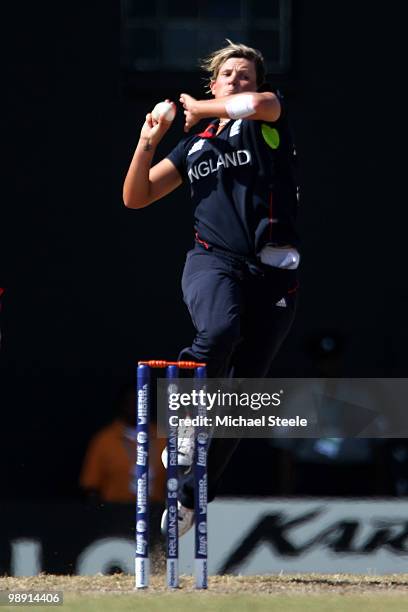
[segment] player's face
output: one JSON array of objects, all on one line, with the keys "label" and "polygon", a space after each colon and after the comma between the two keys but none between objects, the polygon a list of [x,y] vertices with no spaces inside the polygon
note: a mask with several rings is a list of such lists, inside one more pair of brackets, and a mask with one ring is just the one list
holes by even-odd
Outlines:
[{"label": "player's face", "polygon": [[215,80],[211,82],[211,91],[214,97],[217,98],[239,93],[248,92],[253,92],[257,90],[256,74],[255,63],[251,60],[240,58],[229,58],[221,67]]}]

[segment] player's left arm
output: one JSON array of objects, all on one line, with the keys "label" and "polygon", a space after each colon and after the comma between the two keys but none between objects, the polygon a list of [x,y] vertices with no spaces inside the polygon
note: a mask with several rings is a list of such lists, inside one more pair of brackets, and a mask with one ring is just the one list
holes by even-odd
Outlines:
[{"label": "player's left arm", "polygon": [[273,92],[246,92],[229,96],[205,100],[197,100],[191,96],[184,93],[180,95],[180,101],[183,105],[185,117],[185,124],[184,131],[189,131],[196,123],[202,119],[212,117],[224,117],[228,116],[232,119],[244,118],[252,120],[259,120],[273,122],[279,119],[281,111],[281,106],[278,98]]}]

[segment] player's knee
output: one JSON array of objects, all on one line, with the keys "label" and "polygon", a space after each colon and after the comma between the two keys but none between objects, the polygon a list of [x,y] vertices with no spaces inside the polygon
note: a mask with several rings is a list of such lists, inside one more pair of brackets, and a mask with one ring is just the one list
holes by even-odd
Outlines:
[{"label": "player's knee", "polygon": [[234,346],[240,341],[240,329],[238,321],[233,320],[213,327],[209,329],[207,334],[208,342],[212,352],[216,354],[229,354]]}]

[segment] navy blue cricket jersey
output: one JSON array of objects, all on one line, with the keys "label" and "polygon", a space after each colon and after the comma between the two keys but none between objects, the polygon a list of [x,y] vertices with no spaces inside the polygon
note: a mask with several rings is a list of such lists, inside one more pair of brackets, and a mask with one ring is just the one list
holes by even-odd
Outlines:
[{"label": "navy blue cricket jersey", "polygon": [[[259,252],[266,243],[298,246],[298,238],[294,227],[298,204],[295,170],[295,152],[283,107],[278,121],[274,122],[241,119],[231,120],[217,136],[211,135],[217,130],[219,119],[215,120],[203,133],[185,137],[167,157],[176,167],[184,181],[188,181],[195,210],[195,229],[200,239],[214,246],[242,255],[253,256]],[[216,130],[209,129],[212,124]]]}]

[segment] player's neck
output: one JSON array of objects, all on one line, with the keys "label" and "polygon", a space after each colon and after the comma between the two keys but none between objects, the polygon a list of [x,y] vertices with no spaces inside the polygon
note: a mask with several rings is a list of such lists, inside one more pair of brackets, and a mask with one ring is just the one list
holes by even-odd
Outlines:
[{"label": "player's neck", "polygon": [[221,118],[219,122],[217,131],[217,135],[230,121],[230,119],[229,118],[225,119]]}]

